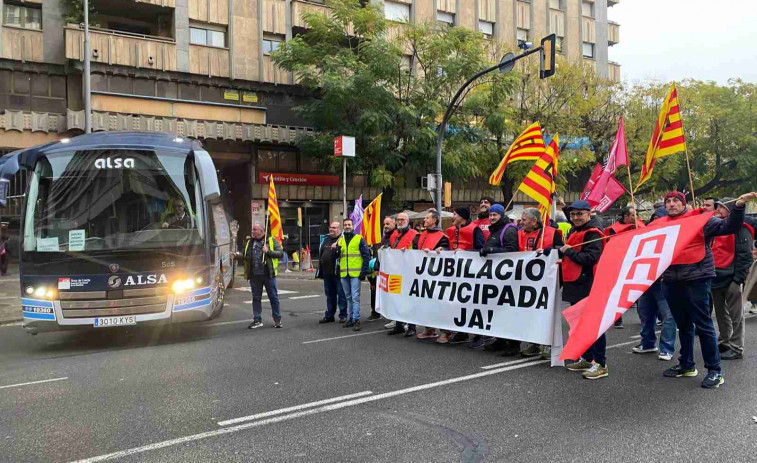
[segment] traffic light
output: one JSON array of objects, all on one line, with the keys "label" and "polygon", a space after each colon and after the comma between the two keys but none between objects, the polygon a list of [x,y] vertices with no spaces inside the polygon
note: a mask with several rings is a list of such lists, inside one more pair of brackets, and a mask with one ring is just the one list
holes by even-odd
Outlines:
[{"label": "traffic light", "polygon": [[451,182],[444,182],[443,199],[443,206],[446,207],[451,207],[452,202],[451,199],[451,192],[452,194],[451,186],[452,188]]},{"label": "traffic light", "polygon": [[540,64],[540,78],[543,79],[554,75],[555,71],[556,35],[552,34],[542,39],[541,43]]}]

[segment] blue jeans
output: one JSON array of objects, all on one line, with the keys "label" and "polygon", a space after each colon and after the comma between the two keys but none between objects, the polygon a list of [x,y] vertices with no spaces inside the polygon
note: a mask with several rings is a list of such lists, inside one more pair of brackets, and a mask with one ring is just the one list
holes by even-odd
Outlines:
[{"label": "blue jeans", "polygon": [[679,331],[680,347],[680,365],[685,369],[690,369],[695,367],[693,351],[695,333],[699,336],[705,367],[710,371],[721,372],[720,357],[717,344],[717,338],[710,312],[710,298],[711,278],[688,281],[662,281],[663,294],[669,305]]},{"label": "blue jeans", "polygon": [[336,275],[324,275],[323,279],[327,305],[327,309],[325,313],[325,318],[330,319],[334,318],[337,307],[339,308],[339,319],[342,320],[347,318],[347,302],[341,283],[341,278]]},{"label": "blue jeans", "polygon": [[353,321],[358,321],[360,318],[360,297],[361,281],[356,277],[349,277],[341,277],[341,285],[346,297],[349,314],[349,319]]},{"label": "blue jeans", "polygon": [[602,334],[587,350],[582,356],[586,360],[590,362],[594,361],[595,362],[603,366],[607,365],[606,364],[606,339],[605,334]]},{"label": "blue jeans", "polygon": [[255,321],[262,321],[262,292],[264,286],[272,308],[272,314],[274,321],[280,321],[281,317],[279,299],[277,291],[275,278],[271,278],[263,275],[252,275],[250,278],[250,283],[252,295],[253,317]]},{"label": "blue jeans", "polygon": [[641,323],[641,344],[644,349],[650,349],[655,347],[657,341],[655,332],[656,322],[659,316],[662,321],[662,327],[659,344],[659,349],[661,353],[675,353],[676,334],[676,323],[672,316],[669,305],[663,294],[661,282],[659,280],[654,282],[638,301],[638,313]]}]

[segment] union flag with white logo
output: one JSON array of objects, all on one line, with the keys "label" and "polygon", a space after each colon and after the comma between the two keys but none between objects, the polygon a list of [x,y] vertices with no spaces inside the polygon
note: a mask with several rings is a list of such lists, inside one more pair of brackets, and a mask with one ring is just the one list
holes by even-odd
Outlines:
[{"label": "union flag with white logo", "polygon": [[677,220],[657,223],[644,228],[633,230],[615,235],[606,245],[596,269],[594,282],[589,296],[562,312],[571,327],[569,339],[562,352],[560,359],[577,359],[635,303],[640,297],[664,272],[688,244],[694,239],[714,213],[704,213]]}]

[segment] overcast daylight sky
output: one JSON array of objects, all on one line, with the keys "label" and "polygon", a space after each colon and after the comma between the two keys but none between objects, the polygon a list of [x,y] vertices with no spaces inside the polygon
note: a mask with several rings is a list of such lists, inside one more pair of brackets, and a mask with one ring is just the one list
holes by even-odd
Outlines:
[{"label": "overcast daylight sky", "polygon": [[620,63],[623,81],[633,82],[651,78],[667,81],[680,80],[689,77],[701,80],[713,80],[724,85],[730,77],[737,77],[750,82],[757,82],[757,0],[621,0],[618,5],[608,9],[608,18],[621,24],[619,44],[610,48],[610,60]]}]

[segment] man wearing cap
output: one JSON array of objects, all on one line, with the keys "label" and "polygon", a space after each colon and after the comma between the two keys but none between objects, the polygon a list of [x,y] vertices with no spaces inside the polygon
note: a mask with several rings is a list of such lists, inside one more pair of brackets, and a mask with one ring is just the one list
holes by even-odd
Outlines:
[{"label": "man wearing cap", "polygon": [[485,241],[489,238],[490,232],[489,230],[490,224],[489,212],[491,207],[495,204],[494,198],[487,196],[482,196],[480,202],[478,216],[477,220],[471,222],[476,226],[480,228],[484,234]]},{"label": "man wearing cap", "polygon": [[[446,230],[447,237],[450,245],[450,250],[457,251],[468,251],[481,250],[485,244],[484,232],[474,224],[470,222],[470,212],[468,208],[464,207],[457,207],[453,215],[453,225]],[[448,331],[443,331],[436,342],[442,344],[458,344],[468,342],[468,335],[464,333],[452,333]]]},{"label": "man wearing cap", "polygon": [[[742,289],[752,263],[753,233],[746,223],[734,234],[714,237],[711,246],[715,268],[715,277],[712,281],[712,288],[711,292],[719,331],[718,346],[722,360],[731,360],[743,358],[745,327],[744,310],[742,294]],[[715,217],[723,219],[727,218],[734,207],[733,202],[725,198],[721,201],[716,201],[716,208]]]},{"label": "man wearing cap", "polygon": [[[600,223],[596,219],[591,217],[591,206],[586,200],[577,200],[563,210],[568,213],[573,226],[566,240],[567,244],[561,247],[563,287],[562,297],[564,302],[573,305],[589,295],[593,283],[595,266],[600,259],[603,248],[603,234]],[[606,339],[603,333],[588,350],[576,361],[565,366],[569,371],[581,371],[584,378],[592,380],[608,377],[609,370],[606,364]]]},{"label": "man wearing cap", "polygon": [[[680,352],[679,364],[664,371],[664,377],[694,377],[698,374],[694,361],[693,348],[695,332],[699,336],[704,362],[708,372],[702,383],[703,388],[717,388],[724,382],[714,327],[710,312],[710,293],[712,280],[716,275],[713,255],[709,243],[714,237],[737,233],[742,226],[746,201],[757,198],[757,193],[753,192],[740,196],[726,219],[711,217],[691,243],[680,253],[663,274],[662,289],[679,330]],[[671,190],[665,197],[665,208],[668,215],[659,219],[660,222],[672,223],[683,218],[702,213],[703,209],[686,212],[686,199],[683,193]]]}]

